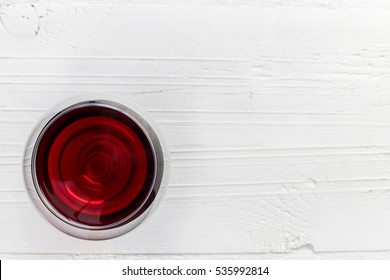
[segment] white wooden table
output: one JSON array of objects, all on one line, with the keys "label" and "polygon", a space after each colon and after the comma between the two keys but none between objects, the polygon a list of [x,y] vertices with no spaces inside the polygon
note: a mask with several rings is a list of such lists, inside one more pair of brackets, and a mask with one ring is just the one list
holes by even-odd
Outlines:
[{"label": "white wooden table", "polygon": [[[83,1],[37,1],[32,5],[22,1],[0,7],[0,258],[390,258],[390,3],[384,0],[320,1],[297,0],[293,1],[163,0]],[[149,112],[159,125],[171,152],[171,174],[168,188],[158,210],[137,229],[119,238],[96,242],[81,240],[65,235],[44,220],[30,202],[25,189],[22,173],[24,145],[36,122],[48,108],[71,96],[98,93],[116,94],[138,104]]]}]

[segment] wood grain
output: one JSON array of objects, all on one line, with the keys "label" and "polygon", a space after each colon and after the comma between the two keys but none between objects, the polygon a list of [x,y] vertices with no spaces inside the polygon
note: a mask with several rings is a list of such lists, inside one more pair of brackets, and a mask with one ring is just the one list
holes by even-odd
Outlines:
[{"label": "wood grain", "polygon": [[[0,257],[11,258],[388,258],[390,250],[390,129],[390,51],[390,11],[387,1],[293,1],[280,1],[276,4],[269,1],[199,1],[197,6],[191,1],[149,1],[91,2],[56,4],[52,1],[0,5],[0,228]],[[52,106],[72,96],[98,93],[116,94],[145,108],[158,124],[171,152],[171,174],[168,189],[157,211],[136,230],[113,240],[94,242],[76,239],[59,232],[41,217],[27,197],[21,172],[24,145],[38,119]]]}]

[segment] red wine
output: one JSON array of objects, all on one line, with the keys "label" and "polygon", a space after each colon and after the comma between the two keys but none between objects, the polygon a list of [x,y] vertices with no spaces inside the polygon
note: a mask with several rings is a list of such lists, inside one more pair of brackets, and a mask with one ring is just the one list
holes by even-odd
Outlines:
[{"label": "red wine", "polygon": [[45,127],[40,135],[36,146],[35,167],[36,180],[43,196],[54,209],[68,220],[88,226],[107,226],[123,221],[136,213],[139,208],[143,205],[150,194],[155,174],[156,164],[153,150],[150,141],[141,127],[131,118],[115,108],[89,103],[82,106],[75,106],[58,113]]}]

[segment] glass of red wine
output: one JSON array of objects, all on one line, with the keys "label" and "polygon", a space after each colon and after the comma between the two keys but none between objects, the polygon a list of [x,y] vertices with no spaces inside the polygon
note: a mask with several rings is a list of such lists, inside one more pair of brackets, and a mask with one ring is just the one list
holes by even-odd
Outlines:
[{"label": "glass of red wine", "polygon": [[135,106],[128,107],[121,101],[106,98],[100,99],[80,98],[60,104],[47,114],[32,133],[27,145],[25,155],[24,172],[27,188],[35,205],[51,223],[64,232],[77,237],[87,239],[106,239],[118,236],[135,228],[147,215],[160,196],[168,174],[168,154],[156,127],[146,114]]}]

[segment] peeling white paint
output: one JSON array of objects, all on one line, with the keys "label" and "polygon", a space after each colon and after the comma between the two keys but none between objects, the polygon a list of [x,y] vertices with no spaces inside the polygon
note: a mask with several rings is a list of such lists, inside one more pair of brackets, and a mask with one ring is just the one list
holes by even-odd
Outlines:
[{"label": "peeling white paint", "polygon": [[43,5],[27,4],[2,4],[0,7],[0,20],[2,27],[11,35],[19,39],[29,39],[33,38],[39,34],[40,29],[41,21],[44,17],[46,15],[46,11]]}]

